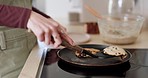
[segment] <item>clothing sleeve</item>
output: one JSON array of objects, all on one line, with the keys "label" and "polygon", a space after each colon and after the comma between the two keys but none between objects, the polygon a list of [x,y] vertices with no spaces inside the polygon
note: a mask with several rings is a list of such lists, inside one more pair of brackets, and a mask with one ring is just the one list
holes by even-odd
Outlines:
[{"label": "clothing sleeve", "polygon": [[0,5],[0,24],[1,26],[5,26],[19,28],[26,28],[29,17],[30,17],[31,9],[25,8],[14,6],[4,5]]},{"label": "clothing sleeve", "polygon": [[49,16],[44,13],[33,7],[32,6],[32,0],[11,0],[13,1],[5,0],[0,0],[0,26],[4,26],[16,28],[27,28],[27,23],[28,21],[32,10],[38,13],[47,18],[50,18],[50,16]]},{"label": "clothing sleeve", "polygon": [[32,0],[0,0],[0,26],[14,27],[17,28],[26,28],[27,26],[28,19],[29,19],[32,8]]},{"label": "clothing sleeve", "polygon": [[51,17],[44,13],[34,7],[32,7],[32,10],[36,12],[37,13],[38,13],[43,16],[47,18],[51,18]]}]

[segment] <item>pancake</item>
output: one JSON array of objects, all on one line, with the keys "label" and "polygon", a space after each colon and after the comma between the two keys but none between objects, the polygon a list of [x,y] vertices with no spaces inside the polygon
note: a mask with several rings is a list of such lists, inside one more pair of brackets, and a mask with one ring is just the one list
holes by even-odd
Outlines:
[{"label": "pancake", "polygon": [[104,50],[103,53],[106,54],[114,56],[125,56],[127,54],[125,50],[124,49],[117,46],[108,46],[110,47],[105,47],[107,48],[103,49]]},{"label": "pancake", "polygon": [[[86,50],[92,53],[92,54],[96,54],[96,53],[100,52],[100,50],[92,48],[83,48]],[[77,51],[76,50],[75,55],[78,57],[86,57],[84,58],[88,57],[92,57],[88,55]]]}]

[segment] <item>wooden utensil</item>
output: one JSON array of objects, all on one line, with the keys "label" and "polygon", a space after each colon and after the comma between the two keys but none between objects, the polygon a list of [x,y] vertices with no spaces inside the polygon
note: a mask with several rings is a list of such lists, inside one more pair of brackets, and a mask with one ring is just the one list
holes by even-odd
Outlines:
[{"label": "wooden utensil", "polygon": [[100,13],[99,13],[94,9],[90,6],[85,4],[84,6],[86,9],[88,11],[93,15],[98,18],[101,19],[102,19],[102,17]]},{"label": "wooden utensil", "polygon": [[96,58],[100,57],[96,55],[91,53],[91,52],[88,51],[77,45],[73,46],[64,39],[62,39],[62,44],[60,45],[64,46],[69,49],[75,52],[76,51],[86,54],[91,56],[92,57]]}]

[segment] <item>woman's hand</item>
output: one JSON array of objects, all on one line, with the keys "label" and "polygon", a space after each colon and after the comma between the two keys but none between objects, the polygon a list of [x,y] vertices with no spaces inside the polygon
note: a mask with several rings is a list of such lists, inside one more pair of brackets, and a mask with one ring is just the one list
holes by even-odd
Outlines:
[{"label": "woman's hand", "polygon": [[73,41],[66,33],[66,29],[58,23],[52,19],[50,18],[46,18],[39,14],[33,11],[32,10],[30,17],[30,19],[28,21],[27,27],[34,33],[39,40],[46,43],[47,45],[52,44],[53,44],[55,48],[59,46],[62,42],[61,38],[62,38],[66,39],[69,43],[73,45]]}]

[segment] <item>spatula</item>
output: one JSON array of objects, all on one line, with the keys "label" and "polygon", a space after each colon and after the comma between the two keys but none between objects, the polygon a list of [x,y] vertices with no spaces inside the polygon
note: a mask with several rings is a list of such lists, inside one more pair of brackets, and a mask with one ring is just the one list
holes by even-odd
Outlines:
[{"label": "spatula", "polygon": [[75,52],[76,51],[81,52],[79,53],[83,53],[95,58],[98,58],[100,56],[90,53],[92,52],[88,51],[81,47],[77,45],[74,45],[74,46],[69,43],[64,39],[62,39],[62,44],[61,45]]}]

